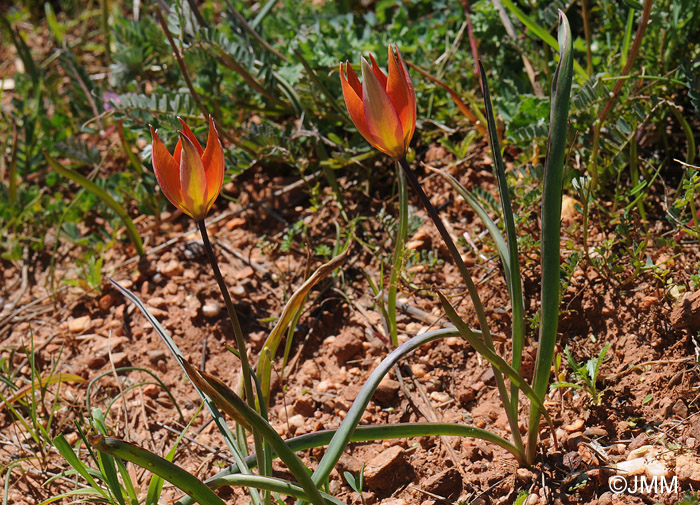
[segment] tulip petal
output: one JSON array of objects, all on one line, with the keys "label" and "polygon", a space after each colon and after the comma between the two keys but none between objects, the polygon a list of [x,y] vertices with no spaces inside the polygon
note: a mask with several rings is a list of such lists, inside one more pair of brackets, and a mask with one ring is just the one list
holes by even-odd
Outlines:
[{"label": "tulip petal", "polygon": [[377,63],[373,55],[370,53],[369,58],[370,56],[372,70],[383,88],[388,91],[387,84],[387,77],[381,69]]},{"label": "tulip petal", "polygon": [[[347,109],[352,120],[360,134],[370,143],[374,144],[373,137],[370,132],[365,119],[365,113],[362,98],[362,86],[356,74],[350,65],[346,61],[345,68],[340,63],[340,75],[343,94]],[[347,70],[347,79],[344,71]]]},{"label": "tulip petal", "polygon": [[416,115],[416,103],[415,92],[404,62],[397,47],[394,48],[390,47],[388,59],[389,61],[388,67],[389,73],[388,77],[387,92],[401,121],[402,127],[404,134],[404,146],[407,150],[415,129]]},{"label": "tulip petal", "polygon": [[157,132],[150,124],[152,138],[152,153],[153,167],[155,175],[161,190],[171,203],[182,210],[184,210],[180,180],[180,172],[178,164],[158,137]]},{"label": "tulip petal", "polygon": [[[203,150],[199,142],[196,137],[188,126],[181,117],[176,118],[179,120],[182,126],[182,131],[189,140],[193,143],[201,157],[203,153]],[[176,162],[179,164],[181,155],[182,145],[180,141],[178,141],[173,156]]]},{"label": "tulip petal", "polygon": [[362,58],[363,98],[365,117],[369,131],[374,139],[373,145],[393,158],[401,158],[405,153],[403,132],[400,120],[385,89],[370,67],[368,62]]},{"label": "tulip petal", "polygon": [[209,115],[209,130],[206,148],[201,158],[205,173],[207,186],[207,195],[206,206],[208,211],[213,203],[220,193],[223,182],[224,172],[224,157],[223,150],[213,118]]},{"label": "tulip petal", "polygon": [[[352,87],[358,97],[362,100],[362,85],[357,76],[357,75],[351,65],[346,60],[347,80]],[[341,79],[344,79],[343,68],[341,62]]]},{"label": "tulip petal", "polygon": [[196,220],[201,220],[206,216],[207,206],[207,182],[203,164],[199,153],[193,142],[182,132],[180,132],[180,138],[182,146],[182,153],[180,165],[180,181],[184,206],[187,213]]}]

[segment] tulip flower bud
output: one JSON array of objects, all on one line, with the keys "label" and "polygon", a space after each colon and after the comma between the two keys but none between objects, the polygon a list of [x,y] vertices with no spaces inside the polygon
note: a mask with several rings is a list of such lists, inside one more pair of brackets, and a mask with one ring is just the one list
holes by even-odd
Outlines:
[{"label": "tulip flower bud", "polygon": [[178,118],[182,125],[179,141],[172,156],[157,136],[157,132],[151,125],[153,167],[159,186],[167,198],[178,208],[198,221],[204,219],[222,189],[224,170],[224,160],[223,149],[213,119],[209,116],[209,131],[206,149],[202,148],[192,131],[182,119]]},{"label": "tulip flower bud", "polygon": [[416,117],[416,101],[415,92],[399,49],[395,46],[388,49],[388,76],[380,69],[374,58],[370,55],[371,65],[363,56],[362,61],[362,84],[348,62],[340,64],[340,75],[344,98],[350,116],[358,130],[366,140],[376,148],[395,159],[399,159],[405,157],[415,129]]}]

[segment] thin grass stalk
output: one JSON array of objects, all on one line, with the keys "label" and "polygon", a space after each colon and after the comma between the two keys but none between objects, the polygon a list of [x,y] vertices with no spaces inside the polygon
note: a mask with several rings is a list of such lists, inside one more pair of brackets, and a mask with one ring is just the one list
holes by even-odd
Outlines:
[{"label": "thin grass stalk", "polygon": [[398,174],[398,185],[399,217],[395,243],[393,262],[388,293],[387,307],[388,323],[391,341],[394,347],[398,347],[398,334],[396,318],[397,314],[396,307],[397,290],[403,268],[404,253],[408,230],[408,193],[405,175],[397,162],[396,166]]},{"label": "thin grass stalk", "polygon": [[587,67],[586,67],[588,75],[592,75],[592,59],[591,36],[590,22],[589,15],[589,11],[587,5],[587,0],[581,0],[582,15],[583,21],[585,42],[586,44],[586,55]]},{"label": "thin grass stalk", "polygon": [[[198,220],[197,225],[201,234],[206,252],[216,280],[223,297],[232,326],[241,366],[246,401],[250,407],[254,410],[256,409],[256,401],[253,392],[251,371],[247,355],[247,351],[237,314],[228,290],[218,265],[218,261],[214,253],[208,234],[204,220]],[[264,456],[262,440],[256,429],[252,429],[256,453],[260,457]],[[265,468],[262,461],[258,461],[259,468]]]},{"label": "thin grass stalk", "polygon": [[[398,162],[405,173],[408,181],[418,195],[420,200],[441,236],[466,285],[475,310],[484,341],[489,349],[494,350],[493,343],[484,308],[475,285],[463,260],[451,237],[447,231],[437,211],[428,198],[405,158],[401,158]],[[517,418],[517,412],[512,411],[510,400],[501,372],[493,366],[494,376],[502,403],[508,414],[509,420],[513,417]]]},{"label": "thin grass stalk", "polygon": [[[568,21],[564,13],[560,11],[559,20],[558,40],[560,49],[560,60],[552,81],[550,127],[545,164],[542,209],[541,253],[542,257],[541,290],[541,309],[539,341],[532,386],[536,395],[543,401],[548,388],[557,334],[559,312],[560,284],[560,244],[562,185],[568,130],[568,115],[573,68],[572,39]],[[539,433],[540,410],[536,405],[531,404],[528,434],[527,455],[527,464],[534,464]]]},{"label": "thin grass stalk", "polygon": [[[504,265],[512,308],[512,366],[519,374],[521,366],[525,335],[524,303],[519,263],[519,255],[516,230],[508,185],[505,172],[505,167],[501,153],[486,74],[481,61],[479,61],[482,89],[484,100],[491,149],[494,162],[494,169],[498,184],[503,218],[505,224],[508,250],[508,263]],[[511,411],[518,414],[519,390],[515,384],[511,384]],[[514,431],[513,434],[516,445],[523,446],[519,431]]]},{"label": "thin grass stalk", "polygon": [[[597,188],[599,181],[599,173],[597,163],[600,132],[605,120],[618,99],[625,81],[624,79],[620,79],[616,83],[611,96],[606,103],[598,117],[594,125],[594,136],[593,145],[588,165],[592,181],[592,187]],[[653,0],[645,0],[642,16],[631,48],[624,67],[620,76],[624,77],[628,75],[636,60],[647,25],[649,21]]]}]

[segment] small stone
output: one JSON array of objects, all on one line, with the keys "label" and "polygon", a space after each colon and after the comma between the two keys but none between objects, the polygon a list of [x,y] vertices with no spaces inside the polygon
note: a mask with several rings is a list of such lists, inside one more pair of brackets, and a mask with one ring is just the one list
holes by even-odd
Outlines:
[{"label": "small stone", "polygon": [[161,360],[165,360],[166,358],[166,352],[160,349],[155,349],[153,350],[149,350],[147,354],[150,362],[155,364],[156,363]]},{"label": "small stone", "polygon": [[563,427],[567,432],[571,433],[577,431],[579,431],[584,425],[584,420],[582,419],[578,419],[576,420],[570,424],[563,426]]},{"label": "small stone", "polygon": [[617,473],[621,475],[631,476],[644,474],[646,466],[645,458],[637,458],[621,462],[616,465]]},{"label": "small stone", "polygon": [[426,365],[418,363],[416,364],[412,364],[410,367],[412,374],[417,378],[422,378],[426,376],[427,374],[427,369]]},{"label": "small stone", "polygon": [[289,429],[292,434],[296,434],[306,423],[306,419],[302,414],[297,414],[290,417],[287,422],[289,426]]},{"label": "small stone", "polygon": [[115,367],[120,367],[125,366],[129,364],[128,356],[126,352],[115,352],[117,353],[112,353],[111,357],[112,361],[113,362]]},{"label": "small stone", "polygon": [[159,296],[155,296],[148,299],[147,304],[148,305],[155,308],[161,309],[166,308],[169,304],[169,302],[164,298]]},{"label": "small stone", "polygon": [[458,346],[461,342],[463,340],[458,337],[449,337],[444,340],[445,344],[451,347],[453,347]]},{"label": "small stone", "polygon": [[201,309],[202,313],[205,317],[212,318],[218,316],[221,311],[221,305],[217,303],[207,304],[203,305]]},{"label": "small stone", "polygon": [[424,241],[422,240],[411,240],[413,241],[408,241],[405,246],[407,250],[415,250],[420,248],[424,245]]},{"label": "small stone", "polygon": [[82,333],[90,329],[92,324],[91,317],[87,315],[81,317],[75,318],[68,321],[68,328],[71,333]]},{"label": "small stone", "polygon": [[295,414],[299,414],[308,417],[312,417],[316,409],[315,405],[315,401],[308,395],[304,395],[296,400],[293,405],[292,409]]},{"label": "small stone", "polygon": [[678,399],[673,405],[672,409],[672,413],[677,417],[681,419],[687,418],[689,414],[689,409],[685,403],[682,399]]},{"label": "small stone", "polygon": [[184,272],[184,268],[178,260],[172,259],[160,270],[162,274],[168,277],[181,276]]},{"label": "small stone", "polygon": [[533,493],[526,498],[526,499],[523,503],[523,505],[538,505],[539,503],[539,496]]},{"label": "small stone", "polygon": [[364,480],[368,489],[378,492],[386,492],[395,490],[402,484],[411,480],[413,471],[410,465],[406,460],[403,449],[399,446],[392,446],[379,454],[369,461],[366,465],[364,473]]},{"label": "small stone", "polygon": [[231,231],[237,228],[239,228],[245,225],[246,223],[246,219],[241,217],[235,217],[226,222],[226,227],[228,231]]},{"label": "small stone", "polygon": [[147,384],[147,385],[143,387],[143,393],[147,396],[153,398],[157,398],[159,394],[160,390],[159,386],[155,384]]},{"label": "small stone", "polygon": [[432,400],[439,403],[444,403],[448,402],[451,398],[450,395],[444,392],[436,391],[432,391],[429,396]]},{"label": "small stone", "polygon": [[693,437],[687,437],[685,443],[687,448],[692,449],[694,449],[696,445],[697,442],[695,438]]},{"label": "small stone", "polygon": [[95,370],[100,368],[107,363],[107,359],[104,355],[91,355],[87,360],[87,364],[88,368]]},{"label": "small stone", "polygon": [[600,427],[594,427],[587,429],[584,431],[584,435],[589,437],[592,438],[599,438],[606,437],[608,436],[608,432],[604,429]]},{"label": "small stone", "polygon": [[230,288],[230,293],[234,296],[239,298],[244,296],[246,293],[245,287],[241,284],[237,284]]},{"label": "small stone", "polygon": [[114,304],[116,300],[113,294],[107,293],[100,298],[98,304],[102,311],[108,311]]},{"label": "small stone", "polygon": [[518,468],[516,471],[516,476],[517,480],[523,484],[528,484],[533,483],[536,477],[533,472],[526,468]]},{"label": "small stone", "polygon": [[336,385],[333,383],[327,380],[322,380],[317,384],[316,389],[319,392],[326,392],[331,389],[336,389]]},{"label": "small stone", "polygon": [[692,483],[695,487],[700,484],[700,458],[688,454],[684,454],[677,457],[675,468],[675,474],[678,478],[680,484]]}]

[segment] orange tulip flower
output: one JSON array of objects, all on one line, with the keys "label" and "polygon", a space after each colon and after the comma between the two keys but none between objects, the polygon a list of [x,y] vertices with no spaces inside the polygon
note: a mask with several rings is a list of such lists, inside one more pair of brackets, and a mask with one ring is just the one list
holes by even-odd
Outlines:
[{"label": "orange tulip flower", "polygon": [[158,138],[157,131],[150,125],[152,136],[152,155],[154,171],[159,185],[166,197],[178,208],[198,221],[204,219],[222,189],[224,170],[224,160],[223,149],[213,119],[209,116],[209,131],[206,149],[203,149],[191,130],[183,120],[178,118],[182,125],[182,129],[179,133],[180,138],[172,155]]},{"label": "orange tulip flower", "polygon": [[367,141],[381,151],[395,159],[403,158],[406,154],[415,129],[416,117],[416,101],[415,92],[405,65],[397,46],[388,48],[388,76],[383,73],[372,55],[370,55],[371,66],[363,56],[362,61],[362,85],[354,71],[346,60],[345,66],[340,62],[340,76],[344,98],[350,116],[358,130]]}]

